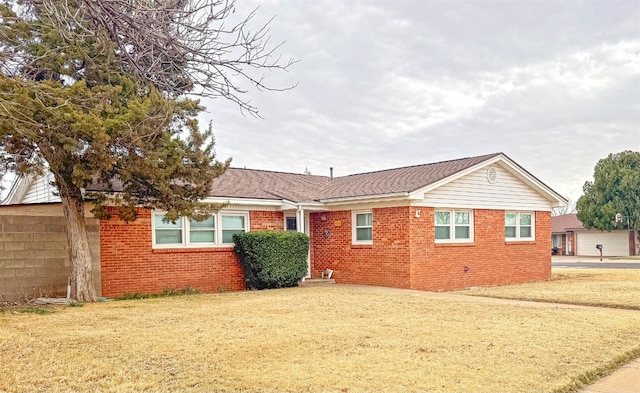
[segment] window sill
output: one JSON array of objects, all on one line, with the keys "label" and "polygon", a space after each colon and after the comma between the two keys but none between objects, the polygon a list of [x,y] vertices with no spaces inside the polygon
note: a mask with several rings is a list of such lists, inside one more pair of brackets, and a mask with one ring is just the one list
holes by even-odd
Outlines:
[{"label": "window sill", "polygon": [[367,244],[352,244],[351,247],[353,249],[369,249],[373,248],[373,243],[369,243]]},{"label": "window sill", "polygon": [[437,242],[439,243],[435,243],[435,247],[466,247],[475,246],[475,242]]},{"label": "window sill", "polygon": [[151,253],[158,254],[163,254],[186,253],[190,253],[213,252],[228,252],[233,250],[233,245],[225,246],[209,247],[180,247],[158,248],[153,248]]},{"label": "window sill", "polygon": [[536,244],[536,243],[535,239],[527,240],[521,239],[523,240],[505,240],[505,244],[508,245],[527,245]]}]

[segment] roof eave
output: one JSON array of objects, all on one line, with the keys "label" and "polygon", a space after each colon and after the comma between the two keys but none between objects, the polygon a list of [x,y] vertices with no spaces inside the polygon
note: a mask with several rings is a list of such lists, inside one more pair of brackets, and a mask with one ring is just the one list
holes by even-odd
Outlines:
[{"label": "roof eave", "polygon": [[325,199],[320,199],[319,201],[324,204],[328,205],[343,204],[355,203],[372,202],[382,201],[399,200],[409,200],[409,192],[401,192],[399,193],[380,194],[374,195],[366,195],[350,197],[329,198]]}]

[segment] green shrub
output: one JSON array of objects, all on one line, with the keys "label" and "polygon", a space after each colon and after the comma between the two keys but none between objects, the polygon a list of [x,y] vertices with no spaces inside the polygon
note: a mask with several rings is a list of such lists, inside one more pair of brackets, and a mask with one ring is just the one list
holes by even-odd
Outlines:
[{"label": "green shrub", "polygon": [[233,238],[235,245],[235,249],[244,268],[246,284],[248,288],[259,289],[289,287],[295,286],[307,274],[307,259],[309,247],[309,238],[305,234],[289,231],[253,231],[245,233],[234,234]]}]

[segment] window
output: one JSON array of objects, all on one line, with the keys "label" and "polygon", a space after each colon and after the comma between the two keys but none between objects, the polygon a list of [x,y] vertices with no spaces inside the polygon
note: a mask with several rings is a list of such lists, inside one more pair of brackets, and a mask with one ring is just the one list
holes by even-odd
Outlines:
[{"label": "window", "polygon": [[296,217],[288,216],[285,219],[285,230],[290,231],[297,231],[297,221]]},{"label": "window", "polygon": [[230,215],[226,214],[222,216],[222,244],[233,244],[233,235],[237,233],[242,233],[246,231],[246,227],[245,225],[246,221],[244,215]]},{"label": "window", "polygon": [[178,218],[175,223],[168,221],[164,221],[164,214],[154,214],[155,234],[155,244],[182,244],[182,235],[183,231],[182,218]]},{"label": "window", "polygon": [[[181,217],[174,222],[169,221],[165,221],[165,216],[163,212],[154,212],[152,221],[153,239],[152,244],[154,248],[195,247],[209,247],[219,245],[232,245],[233,241],[232,237],[234,233],[246,232],[248,227],[248,213],[222,213],[218,215],[213,215],[202,221],[198,221]],[[217,230],[218,226],[221,230]]]},{"label": "window", "polygon": [[473,216],[472,211],[462,210],[436,210],[434,214],[435,224],[435,236],[436,242],[466,242],[473,241],[473,235],[472,224]]},{"label": "window", "polygon": [[216,217],[212,216],[202,221],[189,220],[190,231],[189,232],[189,243],[215,243],[215,218]]},{"label": "window", "polygon": [[372,233],[373,227],[372,216],[372,212],[354,212],[353,219],[354,224],[353,227],[353,244],[373,244],[373,239]]},{"label": "window", "polygon": [[506,240],[534,240],[535,236],[534,235],[535,231],[534,226],[534,217],[533,213],[527,212],[505,212],[505,236]]},{"label": "window", "polygon": [[557,248],[561,248],[562,246],[562,235],[552,235],[552,247]]}]

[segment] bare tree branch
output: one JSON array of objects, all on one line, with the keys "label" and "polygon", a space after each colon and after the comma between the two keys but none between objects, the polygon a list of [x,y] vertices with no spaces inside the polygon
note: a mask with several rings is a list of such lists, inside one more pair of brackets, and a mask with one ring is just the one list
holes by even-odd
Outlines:
[{"label": "bare tree branch", "polygon": [[257,108],[242,96],[248,91],[240,85],[247,82],[260,90],[287,90],[296,86],[274,87],[265,83],[264,71],[285,70],[298,61],[292,58],[285,61],[276,54],[282,44],[270,45],[269,22],[254,31],[250,31],[250,24],[255,15],[255,10],[239,22],[230,26],[226,24],[235,12],[235,0],[39,0],[40,5],[45,9],[66,39],[72,41],[97,37],[101,34],[115,44],[116,52],[128,72],[143,83],[149,82],[171,97],[189,94],[205,97],[223,97],[237,103],[242,110],[257,116]]}]

